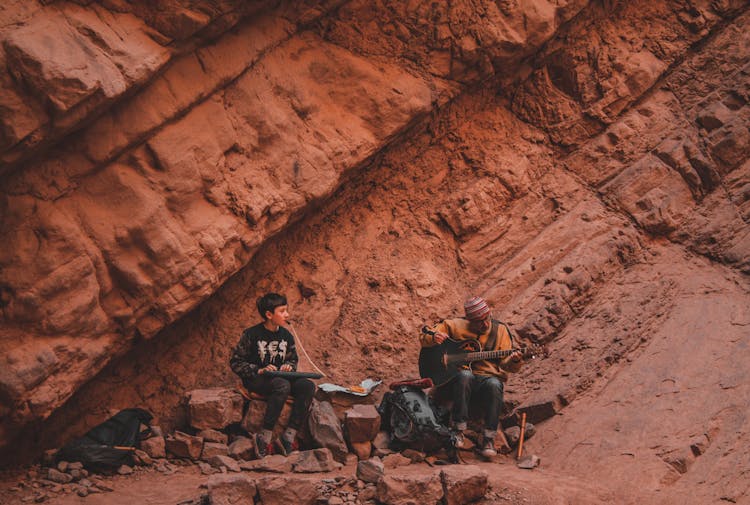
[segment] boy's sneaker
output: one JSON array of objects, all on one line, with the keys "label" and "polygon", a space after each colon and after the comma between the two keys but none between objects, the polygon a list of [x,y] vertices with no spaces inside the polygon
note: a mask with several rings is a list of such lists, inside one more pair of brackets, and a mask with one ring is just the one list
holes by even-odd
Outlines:
[{"label": "boy's sneaker", "polygon": [[470,449],[471,445],[462,432],[457,432],[454,436],[453,444],[455,448],[461,450],[465,450]]},{"label": "boy's sneaker", "polygon": [[270,442],[266,442],[259,433],[253,436],[254,448],[255,457],[258,459],[261,459],[267,455],[273,454],[273,446]]},{"label": "boy's sneaker", "polygon": [[494,444],[494,439],[489,438],[485,437],[482,442],[480,453],[483,457],[487,458],[491,458],[497,455],[497,451]]},{"label": "boy's sneaker", "polygon": [[284,456],[287,456],[295,452],[299,451],[299,447],[296,438],[292,442],[288,441],[285,437],[281,436],[275,439],[275,447],[278,453]]}]

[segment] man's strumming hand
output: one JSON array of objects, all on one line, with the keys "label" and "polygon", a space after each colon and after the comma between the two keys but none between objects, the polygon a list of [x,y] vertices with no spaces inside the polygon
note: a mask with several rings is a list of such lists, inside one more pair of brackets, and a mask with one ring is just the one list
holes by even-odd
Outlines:
[{"label": "man's strumming hand", "polygon": [[434,342],[438,344],[440,344],[444,342],[449,336],[447,334],[440,332],[435,332],[433,336]]}]

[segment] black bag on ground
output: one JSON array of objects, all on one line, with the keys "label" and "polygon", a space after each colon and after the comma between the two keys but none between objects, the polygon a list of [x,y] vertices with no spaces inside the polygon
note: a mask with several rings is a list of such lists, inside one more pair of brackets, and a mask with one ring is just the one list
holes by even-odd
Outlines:
[{"label": "black bag on ground", "polygon": [[446,425],[448,414],[434,405],[431,399],[421,388],[407,385],[396,386],[392,391],[385,394],[378,408],[381,418],[382,428],[391,434],[391,444],[393,449],[399,449],[409,448],[425,452],[435,452],[441,449],[452,449],[452,434]]},{"label": "black bag on ground", "polygon": [[133,450],[138,447],[141,438],[140,424],[148,425],[153,417],[148,411],[138,408],[131,408],[122,410],[106,421],[93,428],[81,437],[70,442],[61,448],[56,455],[56,461],[81,462],[88,470],[108,470],[115,469],[122,465],[133,465]]}]

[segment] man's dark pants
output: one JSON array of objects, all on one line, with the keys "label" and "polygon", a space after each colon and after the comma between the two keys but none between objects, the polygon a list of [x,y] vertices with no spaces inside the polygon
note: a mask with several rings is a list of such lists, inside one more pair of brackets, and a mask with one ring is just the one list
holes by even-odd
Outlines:
[{"label": "man's dark pants", "polygon": [[288,427],[299,430],[311,404],[315,390],[315,385],[310,379],[302,378],[289,380],[281,377],[265,377],[261,374],[249,379],[243,380],[243,384],[248,391],[255,392],[262,395],[266,398],[267,407],[263,422],[263,429],[272,430],[277,422],[287,398],[291,394],[294,400]]},{"label": "man's dark pants", "polygon": [[503,406],[503,383],[498,378],[480,375],[475,375],[469,370],[461,370],[452,382],[442,387],[452,388],[453,407],[452,412],[452,419],[454,424],[467,422],[469,418],[469,403],[482,406],[484,414],[484,430],[489,431],[496,431],[499,424],[499,419]]}]

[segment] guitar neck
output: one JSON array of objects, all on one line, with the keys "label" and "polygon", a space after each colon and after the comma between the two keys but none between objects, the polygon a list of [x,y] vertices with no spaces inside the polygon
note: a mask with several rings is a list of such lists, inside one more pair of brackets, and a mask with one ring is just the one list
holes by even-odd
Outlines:
[{"label": "guitar neck", "polygon": [[513,349],[509,350],[482,351],[448,355],[446,358],[447,362],[452,363],[469,363],[474,361],[498,359],[506,357],[517,351],[517,349]]}]

